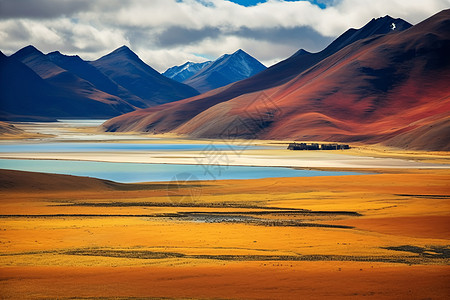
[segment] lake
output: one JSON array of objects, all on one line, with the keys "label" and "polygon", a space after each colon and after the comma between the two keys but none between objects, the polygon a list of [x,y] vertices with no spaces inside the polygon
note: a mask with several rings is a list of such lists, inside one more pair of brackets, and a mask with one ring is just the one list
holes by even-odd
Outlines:
[{"label": "lake", "polygon": [[160,181],[170,181],[179,178],[185,178],[182,180],[211,180],[234,179],[253,179],[277,177],[305,177],[328,176],[359,175],[362,173],[352,172],[324,171],[295,169],[280,167],[260,167],[238,166],[196,165],[172,164],[117,163],[105,162],[79,161],[51,160],[0,159],[0,168],[7,169],[72,175],[92,177],[126,183]]},{"label": "lake", "polygon": [[243,146],[228,144],[221,144],[217,143],[211,144],[187,144],[153,143],[112,143],[96,142],[98,143],[82,142],[78,143],[70,142],[53,143],[42,143],[0,144],[0,153],[16,152],[29,153],[36,153],[43,152],[47,153],[56,152],[103,152],[132,151],[201,151],[207,149],[213,146],[215,151],[223,151],[230,150],[237,151],[247,149],[267,149],[272,147],[253,146],[249,145]]},{"label": "lake", "polygon": [[[40,140],[47,141],[57,140],[62,141],[77,141],[81,140],[90,141],[127,140],[134,140],[139,139],[152,140],[156,138],[147,136],[143,137],[135,134],[111,134],[105,133],[95,130],[95,129],[107,120],[86,119],[82,120],[75,120],[58,120],[58,122],[18,122],[12,123],[16,126],[29,132],[53,135],[50,137],[44,137]],[[87,132],[78,130],[81,129],[89,129],[90,127],[91,130]]]}]

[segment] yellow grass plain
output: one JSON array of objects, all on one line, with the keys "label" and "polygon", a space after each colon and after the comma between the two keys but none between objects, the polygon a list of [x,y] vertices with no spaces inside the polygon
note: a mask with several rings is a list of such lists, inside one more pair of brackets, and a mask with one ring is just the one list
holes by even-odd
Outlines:
[{"label": "yellow grass plain", "polygon": [[76,299],[80,298],[97,299],[321,299],[327,297],[331,299],[448,299],[450,295],[450,186],[450,170],[395,170],[387,174],[302,178],[278,178],[192,182],[179,185],[171,183],[124,184],[80,177],[1,170],[0,175],[0,294],[2,299]]}]

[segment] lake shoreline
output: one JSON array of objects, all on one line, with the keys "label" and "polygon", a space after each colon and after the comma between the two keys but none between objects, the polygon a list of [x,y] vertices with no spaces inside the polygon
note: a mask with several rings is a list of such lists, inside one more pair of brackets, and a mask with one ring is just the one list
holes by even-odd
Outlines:
[{"label": "lake shoreline", "polygon": [[[284,156],[280,154],[280,150],[253,150],[245,151],[239,155],[232,151],[220,151],[222,162],[212,164],[235,166],[274,167],[280,167],[314,169],[320,170],[327,169],[343,170],[350,169],[372,170],[375,169],[450,169],[450,164],[417,162],[409,160],[394,158],[383,158],[356,156],[343,154],[329,153],[324,151],[313,153],[298,153],[293,154],[288,151]],[[141,152],[127,152],[86,152],[70,153],[66,152],[62,153],[0,153],[0,159],[40,159],[82,161],[91,161],[125,163],[166,164],[209,165],[208,155],[199,151]]]},{"label": "lake shoreline", "polygon": [[189,181],[204,180],[239,180],[269,178],[302,177],[333,176],[350,176],[366,174],[361,172],[347,171],[319,170],[282,167],[242,166],[225,165],[223,166],[211,165],[181,164],[137,163],[109,162],[64,160],[53,160],[33,159],[29,160],[15,159],[0,159],[0,168],[14,170],[60,174],[79,176],[83,176],[125,183],[154,182],[161,182],[177,180]]}]

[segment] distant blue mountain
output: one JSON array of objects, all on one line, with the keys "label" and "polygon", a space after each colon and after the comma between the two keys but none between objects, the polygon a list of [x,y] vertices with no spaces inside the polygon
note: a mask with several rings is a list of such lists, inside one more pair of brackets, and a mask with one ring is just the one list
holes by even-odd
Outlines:
[{"label": "distant blue mountain", "polygon": [[187,62],[184,64],[179,66],[175,66],[168,69],[163,73],[161,74],[178,82],[182,82],[187,79],[194,75],[198,72],[212,63],[212,61],[208,61],[201,63]]},{"label": "distant blue mountain", "polygon": [[118,97],[139,108],[144,108],[148,107],[145,101],[127,90],[113,81],[99,70],[89,63],[81,59],[78,55],[70,56],[62,54],[58,51],[47,54],[46,56],[49,60],[58,66],[74,74],[83,79],[88,81],[98,89],[107,93]]},{"label": "distant blue mountain", "polygon": [[9,57],[0,54],[0,118],[4,120],[54,120],[58,118],[106,118],[129,112],[136,109],[125,101],[119,98],[103,92],[97,89],[90,83],[51,62],[45,55],[33,46],[27,46]]},{"label": "distant blue mountain", "polygon": [[222,56],[202,69],[194,75],[182,82],[193,87],[202,93],[248,78],[266,69],[266,67],[257,60],[242,50],[240,49],[232,54],[226,54]]},{"label": "distant blue mountain", "polygon": [[123,46],[97,60],[90,63],[102,72],[112,80],[126,89],[135,95],[146,101],[148,106],[158,105],[194,96],[199,94],[197,90],[189,86],[166,77],[162,75],[142,61],[137,55],[126,46]]},{"label": "distant blue mountain", "polygon": [[118,49],[94,62],[86,62],[78,56],[68,56],[56,51],[46,55],[31,45],[18,51],[9,57],[1,53],[0,58],[0,119],[7,120],[54,120],[58,118],[107,118],[130,112],[138,108],[144,108],[190,97],[200,94],[194,88],[163,76],[139,59],[137,55],[125,46]]}]

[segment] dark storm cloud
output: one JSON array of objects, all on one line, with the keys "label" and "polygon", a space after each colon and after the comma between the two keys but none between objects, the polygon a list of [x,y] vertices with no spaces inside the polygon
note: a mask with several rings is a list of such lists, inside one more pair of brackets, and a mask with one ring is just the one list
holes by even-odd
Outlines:
[{"label": "dark storm cloud", "polygon": [[[160,47],[169,47],[189,45],[195,44],[209,38],[215,39],[227,36],[234,36],[249,39],[298,47],[299,46],[311,51],[318,51],[322,49],[332,41],[332,38],[323,36],[310,27],[304,26],[303,27],[287,28],[278,27],[276,28],[257,28],[253,29],[246,27],[240,28],[236,30],[223,30],[213,27],[208,27],[197,30],[179,27],[169,27],[162,32],[157,34],[154,40],[154,45]],[[147,34],[141,29],[136,28],[128,31],[127,38],[129,38],[130,42],[140,44],[143,38]]]},{"label": "dark storm cloud", "polygon": [[278,27],[276,28],[257,28],[253,29],[245,27],[231,33],[236,36],[274,43],[304,48],[309,51],[320,51],[334,39],[330,37],[325,37],[310,27],[306,26],[301,27],[287,28]]},{"label": "dark storm cloud", "polygon": [[181,27],[170,27],[166,29],[161,33],[157,36],[157,40],[155,42],[158,46],[165,47],[170,47],[184,45],[189,45],[197,43],[207,38],[217,38],[222,34],[220,29],[213,27],[206,27],[198,30],[194,29],[190,29]]},{"label": "dark storm cloud", "polygon": [[70,16],[77,12],[89,10],[95,1],[85,0],[19,0],[0,0],[0,19],[23,18],[55,18],[61,16]]}]

